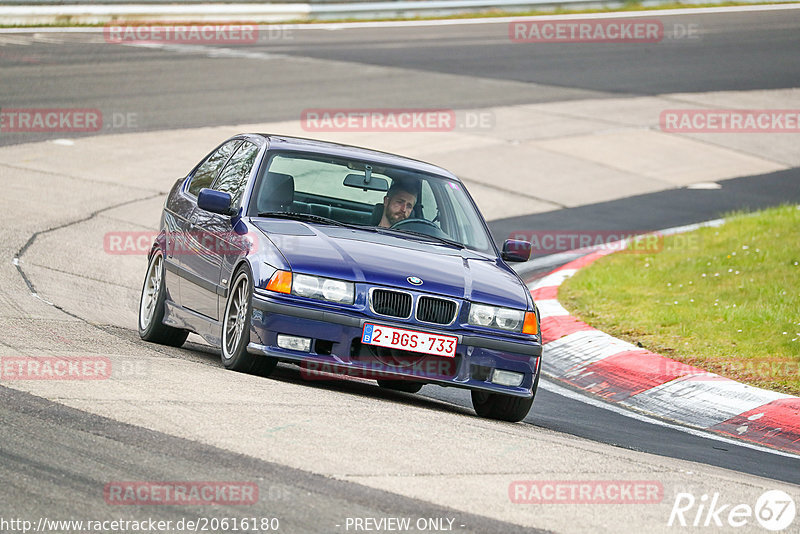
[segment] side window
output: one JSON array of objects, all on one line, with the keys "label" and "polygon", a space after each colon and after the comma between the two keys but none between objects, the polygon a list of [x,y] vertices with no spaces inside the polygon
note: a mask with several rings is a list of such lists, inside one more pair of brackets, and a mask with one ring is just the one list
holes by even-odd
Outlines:
[{"label": "side window", "polygon": [[461,237],[461,241],[468,246],[482,250],[486,250],[490,248],[484,232],[476,231],[479,221],[475,220],[476,212],[469,204],[469,200],[459,184],[451,183],[447,185],[457,192],[450,197],[455,201],[452,205],[458,229],[458,233]]},{"label": "side window", "polygon": [[210,187],[219,170],[226,161],[230,155],[242,141],[240,140],[232,140],[222,146],[209,156],[197,170],[189,186],[188,192],[196,197],[201,189]]},{"label": "side window", "polygon": [[214,189],[231,194],[232,205],[238,205],[250,174],[258,152],[258,146],[249,142],[244,142],[234,154],[220,174],[214,185]]},{"label": "side window", "polygon": [[438,209],[436,200],[428,180],[422,180],[422,187],[421,198],[418,203],[422,204],[422,216],[429,221],[432,221],[437,215]]}]

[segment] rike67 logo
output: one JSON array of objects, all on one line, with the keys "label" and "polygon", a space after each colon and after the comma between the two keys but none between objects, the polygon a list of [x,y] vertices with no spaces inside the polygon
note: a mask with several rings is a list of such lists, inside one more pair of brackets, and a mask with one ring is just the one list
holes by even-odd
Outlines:
[{"label": "rike67 logo", "polygon": [[668,526],[689,527],[729,527],[738,528],[751,524],[754,518],[761,527],[771,531],[783,531],[793,524],[796,514],[796,506],[792,497],[782,490],[770,490],[762,494],[756,501],[754,506],[743,503],[737,504],[725,502],[717,491],[712,495],[704,494],[699,498],[688,492],[677,493],[668,521]]}]

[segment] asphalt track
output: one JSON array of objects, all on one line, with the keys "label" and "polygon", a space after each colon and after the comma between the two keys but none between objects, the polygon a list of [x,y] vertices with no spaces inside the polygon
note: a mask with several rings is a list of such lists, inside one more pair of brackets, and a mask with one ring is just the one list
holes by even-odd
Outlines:
[{"label": "asphalt track", "polygon": [[[106,503],[98,499],[98,491],[111,481],[143,480],[158,481],[186,480],[189,473],[193,480],[234,481],[250,480],[259,483],[259,500],[254,506],[215,505],[214,516],[240,520],[250,518],[279,518],[280,531],[299,532],[333,532],[343,530],[347,517],[401,517],[450,518],[459,532],[532,532],[519,526],[436,506],[432,504],[294,469],[85,413],[21,392],[0,386],[0,420],[3,424],[3,439],[0,443],[0,497],[3,517],[40,517],[54,519],[103,517],[109,512]],[[197,505],[165,506],[138,505],[119,507],[113,512],[114,519],[133,521],[171,521],[174,527],[181,520],[194,520],[209,516],[208,511]],[[80,529],[48,529],[53,532],[76,531]]]},{"label": "asphalt track", "polygon": [[616,200],[536,214],[491,221],[489,225],[498,243],[519,231],[541,230],[622,231],[640,233],[661,230],[720,218],[731,212],[756,210],[785,203],[800,203],[800,168],[792,169],[758,176],[730,179],[719,182],[720,189],[697,189],[681,188],[628,197]]},{"label": "asphalt track", "polygon": [[[667,39],[654,44],[511,43],[508,37],[508,23],[401,27],[358,27],[351,29],[291,29],[263,32],[255,44],[145,48],[126,46],[104,46],[103,34],[6,34],[1,37],[9,44],[0,56],[3,77],[0,98],[3,107],[54,107],[99,108],[108,116],[134,113],[137,121],[124,125],[124,131],[154,130],[296,119],[308,107],[450,108],[465,109],[516,104],[665,93],[751,90],[798,87],[800,32],[800,10],[751,13],[701,14],[664,17]],[[0,145],[57,137],[51,133],[0,135]],[[695,28],[694,38],[679,38],[676,28]],[[308,59],[324,59],[326,63],[307,63]],[[105,132],[115,131],[109,119]]]},{"label": "asphalt track", "polygon": [[[237,53],[263,54],[263,64],[233,54],[222,61],[197,51],[106,46],[82,35],[18,36],[26,45],[3,47],[0,62],[3,74],[0,96],[2,107],[99,107],[112,113],[135,113],[139,120],[126,128],[131,131],[294,119],[312,100],[315,106],[448,107],[463,108],[656,93],[791,88],[800,83],[800,12],[675,16],[674,24],[696,24],[705,30],[700,40],[675,41],[666,47],[628,46],[553,45],[546,47],[509,44],[504,24],[341,30],[301,30],[288,38],[235,49]],[[0,448],[4,486],[0,492],[4,511],[33,516],[76,511],[74,502],[83,503],[79,512],[88,514],[97,485],[116,476],[127,479],[230,478],[263,477],[278,497],[258,513],[279,513],[293,531],[334,531],[330,519],[346,509],[348,515],[456,516],[474,532],[513,532],[516,527],[357,485],[332,480],[95,416],[1,387],[3,438]],[[496,237],[524,228],[655,230],[715,218],[728,211],[800,201],[797,168],[759,178],[742,178],[724,182],[720,190],[703,191],[679,189],[491,223]],[[641,422],[574,400],[543,386],[526,424],[635,450],[684,459],[798,484],[797,460]],[[377,393],[382,398],[463,414],[469,409],[463,392],[425,387],[421,400],[403,394]],[[330,63],[326,72],[309,72],[286,57],[323,59]],[[0,135],[1,146],[57,137],[53,134]],[[333,385],[349,394],[375,395],[375,389],[356,384]],[[196,510],[161,510],[149,514],[175,518]],[[382,76],[381,66],[406,69],[401,76]],[[284,369],[277,379],[296,381],[294,370]],[[175,350],[172,356],[191,359],[190,350]],[[430,73],[451,73],[459,79],[443,79]],[[140,518],[144,510],[126,509],[126,514]],[[219,366],[212,355],[199,363]],[[351,97],[356,86],[360,98]]]}]

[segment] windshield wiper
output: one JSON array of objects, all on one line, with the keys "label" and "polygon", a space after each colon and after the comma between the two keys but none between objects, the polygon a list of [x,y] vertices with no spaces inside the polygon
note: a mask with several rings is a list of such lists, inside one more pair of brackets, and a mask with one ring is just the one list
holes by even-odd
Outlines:
[{"label": "windshield wiper", "polygon": [[270,212],[262,212],[258,213],[258,217],[268,217],[281,218],[305,221],[337,226],[361,228],[360,227],[342,222],[322,216],[306,213],[284,212],[268,211]]},{"label": "windshield wiper", "polygon": [[397,230],[382,228],[382,230],[389,230],[397,233],[404,234],[409,234],[430,239],[440,243],[462,249],[466,248],[464,244],[450,239],[409,230]]}]

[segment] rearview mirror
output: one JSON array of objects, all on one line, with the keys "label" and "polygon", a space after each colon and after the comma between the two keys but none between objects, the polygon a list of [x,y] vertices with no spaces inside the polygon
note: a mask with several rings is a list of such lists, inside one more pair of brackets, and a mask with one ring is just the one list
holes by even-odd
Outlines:
[{"label": "rearview mirror", "polygon": [[524,262],[529,260],[532,249],[532,244],[527,241],[509,239],[504,242],[501,256],[504,261],[517,262]]},{"label": "rearview mirror", "polygon": [[237,210],[231,206],[231,197],[229,193],[219,191],[207,188],[204,188],[199,191],[197,204],[200,208],[210,212],[228,216],[232,216],[236,214]]},{"label": "rearview mirror", "polygon": [[388,191],[389,188],[387,179],[370,176],[368,180],[367,175],[351,174],[347,174],[344,180],[344,185],[350,187],[360,188],[364,190],[383,191]]}]

